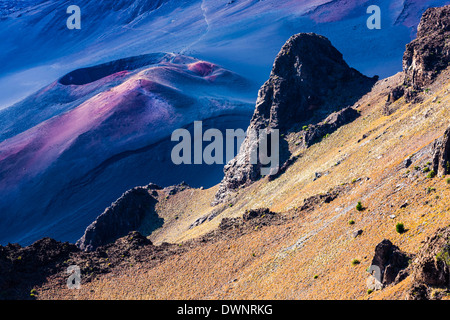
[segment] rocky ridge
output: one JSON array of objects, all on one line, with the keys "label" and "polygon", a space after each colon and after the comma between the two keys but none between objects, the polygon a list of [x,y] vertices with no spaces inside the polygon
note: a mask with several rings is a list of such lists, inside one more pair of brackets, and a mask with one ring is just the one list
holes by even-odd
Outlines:
[{"label": "rocky ridge", "polygon": [[113,242],[117,239],[124,236],[132,231],[139,230],[148,235],[154,230],[162,226],[163,220],[157,214],[154,207],[158,201],[156,191],[162,188],[154,184],[150,184],[144,187],[137,187],[127,191],[116,201],[109,207],[93,222],[87,227],[83,236],[78,240],[76,244],[81,250],[92,251],[99,247]]},{"label": "rocky ridge", "polygon": [[[347,65],[342,55],[331,43],[327,38],[313,33],[301,33],[291,37],[282,48],[276,57],[270,77],[259,91],[254,113],[247,132],[254,131],[257,137],[246,137],[237,156],[224,167],[224,177],[221,183],[213,204],[217,204],[223,202],[231,192],[242,186],[248,185],[257,180],[261,177],[260,171],[261,163],[251,164],[250,159],[251,150],[257,148],[260,140],[259,130],[280,129],[280,137],[289,131],[300,131],[303,123],[318,123],[334,112],[353,105],[357,99],[369,91],[378,78],[369,78]],[[341,112],[332,117],[329,124],[316,125],[310,132],[305,135],[305,145],[308,146],[318,135],[330,133],[339,126],[355,117],[356,111],[346,108]],[[280,167],[284,164],[290,156],[287,143],[280,138]]]}]

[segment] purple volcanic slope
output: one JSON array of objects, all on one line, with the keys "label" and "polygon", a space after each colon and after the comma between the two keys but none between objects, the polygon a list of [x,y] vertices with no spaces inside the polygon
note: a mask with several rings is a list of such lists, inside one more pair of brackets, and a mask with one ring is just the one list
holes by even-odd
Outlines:
[{"label": "purple volcanic slope", "polygon": [[[215,126],[232,128],[238,125],[245,129],[253,109],[252,88],[247,80],[217,65],[185,56],[172,54],[154,54],[115,61],[103,65],[77,70],[69,73],[23,102],[3,111],[2,119],[12,119],[22,111],[31,115],[15,122],[10,120],[5,135],[10,137],[0,143],[0,220],[7,222],[0,225],[0,243],[13,240],[27,243],[45,235],[52,235],[61,239],[74,241],[81,235],[85,227],[108,205],[129,188],[152,181],[164,185],[173,184],[182,179],[194,185],[212,185],[218,181],[222,172],[222,165],[206,168],[199,165],[190,172],[184,168],[174,168],[170,161],[170,135],[175,128],[188,127],[194,120],[206,120],[205,124],[211,123],[222,117],[223,121]],[[39,119],[33,119],[36,109],[28,110],[29,104],[41,106]],[[67,101],[66,106],[60,106],[62,99]],[[199,175],[200,170],[204,170],[205,174]]]}]

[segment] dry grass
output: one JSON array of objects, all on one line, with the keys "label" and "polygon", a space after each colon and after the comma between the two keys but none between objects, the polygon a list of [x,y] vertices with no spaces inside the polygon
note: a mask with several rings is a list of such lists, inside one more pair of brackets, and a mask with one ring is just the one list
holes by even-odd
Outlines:
[{"label": "dry grass", "polygon": [[[409,278],[396,285],[368,295],[366,285],[367,273],[376,245],[386,237],[406,252],[415,253],[424,239],[438,228],[450,224],[449,207],[449,187],[444,178],[427,179],[425,173],[413,170],[414,166],[423,166],[430,156],[427,152],[417,156],[409,169],[401,167],[405,158],[421,150],[442,134],[449,123],[449,86],[434,85],[421,104],[406,104],[402,98],[394,104],[399,109],[388,117],[381,113],[388,91],[399,79],[398,75],[376,84],[371,93],[359,100],[361,117],[352,123],[341,128],[321,142],[302,152],[301,156],[279,179],[269,182],[265,178],[237,194],[232,207],[225,204],[224,211],[211,221],[189,230],[188,226],[199,217],[212,212],[213,208],[209,206],[217,187],[206,190],[186,190],[162,202],[157,211],[166,220],[163,228],[150,236],[154,242],[179,242],[197,237],[217,227],[221,218],[241,216],[245,209],[268,207],[273,211],[286,213],[290,220],[284,224],[269,226],[238,238],[208,243],[167,259],[156,267],[150,269],[137,265],[119,273],[108,274],[82,286],[81,290],[74,292],[48,283],[38,289],[39,297],[46,299],[290,299],[403,299],[410,282]],[[296,210],[306,197],[324,192],[343,183],[351,183],[352,187],[349,192],[307,214],[298,215]],[[403,222],[408,231],[399,235],[395,229],[396,222]],[[314,182],[313,177],[316,171],[329,173]],[[440,80],[449,85],[449,73],[443,73]],[[359,200],[366,209],[360,212],[354,208]],[[359,229],[364,231],[355,239],[352,232]],[[426,193],[427,187],[434,187],[436,192]],[[352,266],[351,259],[358,259],[360,264]],[[399,208],[407,199],[409,206]],[[356,222],[352,225],[347,224],[350,219]],[[367,137],[358,142],[365,133]]]}]

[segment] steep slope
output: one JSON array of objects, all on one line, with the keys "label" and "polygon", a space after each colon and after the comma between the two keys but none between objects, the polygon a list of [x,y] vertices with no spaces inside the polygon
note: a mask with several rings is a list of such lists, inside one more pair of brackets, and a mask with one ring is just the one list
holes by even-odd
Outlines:
[{"label": "steep slope", "polygon": [[[449,231],[441,228],[450,224],[449,207],[449,186],[447,179],[430,174],[438,141],[448,141],[445,133],[449,126],[450,69],[446,68],[437,75],[426,91],[417,92],[418,99],[410,101],[402,97],[391,103],[392,114],[384,114],[385,102],[392,89],[402,85],[405,77],[403,73],[377,82],[370,92],[358,100],[360,117],[343,126],[323,140],[306,149],[293,147],[293,152],[299,156],[277,179],[264,178],[241,190],[227,203],[214,208],[207,205],[218,187],[207,190],[185,189],[167,198],[157,209],[158,215],[164,217],[165,225],[160,232],[155,232],[149,237],[156,246],[167,241],[179,243],[180,251],[155,265],[148,260],[125,265],[85,282],[76,292],[65,289],[61,283],[62,273],[56,274],[45,283],[36,287],[39,298],[71,298],[192,299],[262,299],[399,299],[417,297],[442,298],[449,289],[433,287],[447,283],[448,276],[446,239]],[[383,271],[391,278],[381,290],[367,291],[371,276],[367,271],[373,262],[395,271]],[[295,147],[298,137],[292,133],[287,139],[290,145]],[[412,257],[407,268],[403,266],[404,258]],[[404,223],[404,230],[395,227],[397,223]],[[210,215],[211,219],[198,219]]]}]

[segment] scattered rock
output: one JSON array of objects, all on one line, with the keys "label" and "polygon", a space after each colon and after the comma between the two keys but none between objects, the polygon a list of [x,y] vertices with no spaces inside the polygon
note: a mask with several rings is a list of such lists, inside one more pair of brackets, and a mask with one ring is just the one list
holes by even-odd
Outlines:
[{"label": "scattered rock", "polygon": [[267,208],[259,208],[261,209],[256,209],[246,210],[243,216],[244,221],[247,221],[258,217],[262,217],[266,215],[272,215],[276,213],[272,212]]},{"label": "scattered rock", "polygon": [[[380,277],[379,281],[384,287],[392,283],[396,283],[401,278],[396,279],[400,271],[404,269],[408,266],[409,255],[403,252],[396,246],[392,244],[392,242],[387,239],[383,239],[376,247],[375,250],[375,254],[372,260],[371,265],[379,268],[380,273],[379,277]],[[403,279],[405,276],[404,272],[401,277]]]},{"label": "scattered rock", "polygon": [[389,107],[390,105],[399,99],[404,95],[404,88],[401,86],[396,86],[388,95],[387,100],[384,106],[383,112],[385,115],[389,115],[393,112],[392,111]]},{"label": "scattered rock", "polygon": [[407,157],[409,158],[406,158],[403,162],[404,167],[407,168],[412,164],[412,160],[411,157]]},{"label": "scattered rock", "polygon": [[363,230],[357,230],[352,233],[353,238],[355,238],[359,236],[363,233]]},{"label": "scattered rock", "polygon": [[445,131],[443,136],[439,138],[433,143],[432,150],[432,163],[433,171],[440,176],[442,176],[450,173],[450,127]]}]

